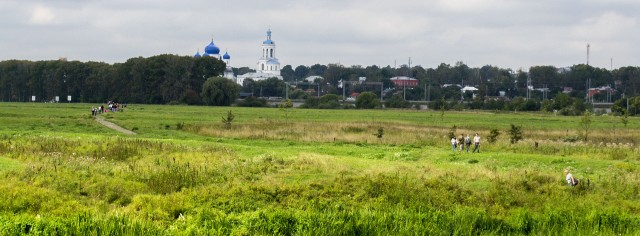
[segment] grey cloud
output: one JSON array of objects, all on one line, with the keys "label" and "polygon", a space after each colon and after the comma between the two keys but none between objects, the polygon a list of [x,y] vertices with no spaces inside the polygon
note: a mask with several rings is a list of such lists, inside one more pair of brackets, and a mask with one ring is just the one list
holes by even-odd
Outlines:
[{"label": "grey cloud", "polygon": [[[44,60],[65,56],[73,60],[119,62],[138,56],[150,56],[164,53],[191,55],[205,46],[213,36],[217,45],[231,53],[233,66],[254,66],[259,53],[259,47],[267,28],[272,27],[274,39],[278,45],[278,56],[282,63],[292,65],[341,62],[347,64],[392,66],[395,61],[405,61],[411,56],[415,64],[433,67],[442,62],[452,64],[459,60],[476,67],[488,64],[509,68],[516,68],[542,64],[565,66],[584,62],[584,45],[590,41],[593,45],[595,65],[605,67],[612,57],[621,65],[639,65],[635,43],[640,39],[636,17],[640,4],[630,0],[595,1],[462,0],[458,1],[438,0],[423,1],[411,0],[398,2],[381,0],[273,1],[226,1],[194,0],[181,2],[150,0],[133,1],[115,0],[63,0],[59,1],[0,1],[0,25],[4,32],[0,36],[1,60],[13,59]],[[29,10],[38,6],[48,7],[56,15],[53,24],[29,24]]]}]

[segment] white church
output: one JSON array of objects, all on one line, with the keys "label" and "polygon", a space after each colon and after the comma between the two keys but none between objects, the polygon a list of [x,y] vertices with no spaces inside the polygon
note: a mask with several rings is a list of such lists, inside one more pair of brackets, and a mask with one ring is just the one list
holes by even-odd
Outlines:
[{"label": "white church", "polygon": [[267,37],[265,41],[264,40],[261,47],[262,49],[262,55],[257,64],[256,72],[237,76],[236,82],[242,86],[245,79],[252,79],[255,81],[266,80],[266,79],[275,77],[283,81],[283,78],[280,74],[280,64],[276,56],[276,46],[275,41],[271,40],[271,35],[272,31],[270,29],[265,33],[267,33]]},{"label": "white church", "polygon": [[206,46],[203,54],[201,55],[199,51],[193,56],[196,58],[203,56],[208,57],[212,57],[223,60],[226,64],[226,68],[224,72],[224,77],[232,80],[241,85],[243,85],[245,79],[251,79],[255,81],[266,80],[266,79],[275,77],[283,81],[283,78],[280,74],[280,64],[276,56],[276,47],[275,42],[271,38],[271,32],[270,28],[267,32],[267,38],[262,44],[262,55],[257,64],[256,72],[240,75],[236,77],[233,72],[230,62],[231,57],[226,51],[224,55],[220,56],[220,49],[214,44],[213,40]]},{"label": "white church", "polygon": [[230,63],[230,55],[226,51],[224,55],[220,56],[220,48],[215,45],[212,39],[209,45],[206,46],[203,54],[201,56],[199,50],[194,56],[194,58],[198,58],[203,56],[206,57],[212,57],[223,60],[225,62],[226,66],[223,77],[236,81],[234,80],[236,79],[231,66]]}]

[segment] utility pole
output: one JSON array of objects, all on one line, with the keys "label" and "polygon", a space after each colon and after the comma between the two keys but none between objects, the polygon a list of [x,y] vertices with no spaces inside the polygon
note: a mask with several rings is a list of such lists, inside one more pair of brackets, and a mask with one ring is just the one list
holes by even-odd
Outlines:
[{"label": "utility pole", "polygon": [[[584,99],[588,102],[590,102],[589,96],[589,92],[591,87],[591,83],[590,72],[587,76],[586,91],[586,99]],[[587,47],[587,68],[589,71],[589,65],[590,49],[590,45],[588,42]]]},{"label": "utility pole", "polygon": [[408,81],[404,81],[403,84],[403,98],[406,102],[406,82]]},{"label": "utility pole", "polygon": [[381,97],[381,102],[385,101],[383,99],[383,89],[384,91],[383,86],[383,82],[380,82],[381,88],[381,94],[380,99]]},{"label": "utility pole", "polygon": [[526,89],[527,93],[526,97],[527,95],[527,100],[530,100],[530,96],[531,80],[530,75],[527,75],[527,87]]},{"label": "utility pole", "polygon": [[289,87],[289,83],[287,82],[285,82],[285,99],[289,100],[287,99],[289,99],[289,93],[288,95]]},{"label": "utility pole", "polygon": [[425,83],[424,88],[425,86],[424,90],[424,94],[425,98],[424,96],[424,101],[427,101],[427,86]]}]

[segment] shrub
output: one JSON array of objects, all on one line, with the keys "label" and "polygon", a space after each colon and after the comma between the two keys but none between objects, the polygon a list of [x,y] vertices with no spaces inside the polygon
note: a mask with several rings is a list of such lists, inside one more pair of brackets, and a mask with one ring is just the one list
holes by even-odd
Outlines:
[{"label": "shrub", "polygon": [[389,99],[385,102],[385,106],[388,108],[409,108],[411,107],[411,103],[410,102],[405,100],[401,94],[395,94]]},{"label": "shrub", "polygon": [[240,107],[267,107],[268,105],[266,99],[262,98],[257,98],[253,96],[250,96],[239,102],[238,103],[237,105]]},{"label": "shrub", "polygon": [[518,141],[522,140],[522,131],[520,126],[518,126],[511,124],[511,128],[509,132],[510,136],[510,142],[513,144],[517,143]]},{"label": "shrub", "polygon": [[498,131],[499,130],[494,128],[490,130],[490,133],[488,137],[488,141],[491,143],[494,143],[497,139],[497,138],[500,134],[500,132]]},{"label": "shrub", "polygon": [[359,95],[356,99],[356,108],[361,109],[373,109],[379,107],[380,107],[380,102],[375,94],[371,92],[364,92]]},{"label": "shrub", "polygon": [[235,116],[230,110],[229,110],[227,114],[227,117],[222,117],[222,122],[227,130],[231,129],[233,120],[234,120]]}]

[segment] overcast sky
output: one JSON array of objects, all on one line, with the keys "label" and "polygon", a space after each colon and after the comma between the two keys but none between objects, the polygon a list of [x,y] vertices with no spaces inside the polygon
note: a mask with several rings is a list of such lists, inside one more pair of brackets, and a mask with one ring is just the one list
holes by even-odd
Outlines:
[{"label": "overcast sky", "polygon": [[454,64],[459,60],[472,67],[491,65],[515,70],[537,65],[569,66],[587,62],[587,44],[591,45],[589,63],[594,66],[605,68],[627,66],[640,66],[640,0],[412,0],[394,1],[372,0],[274,0],[270,1],[220,0],[56,0],[44,1],[22,0],[0,0],[0,60],[18,59],[29,60],[54,60],[60,57],[82,61],[125,62],[128,58],[164,54],[193,55],[199,50],[201,54],[212,37],[216,45],[230,53],[233,67],[247,66],[254,68],[260,55],[260,45],[266,36],[265,31],[270,27],[277,46],[276,54],[282,65],[305,65],[339,63],[346,65],[377,65],[381,66],[406,64],[410,56],[413,64],[433,69],[441,63]]}]

